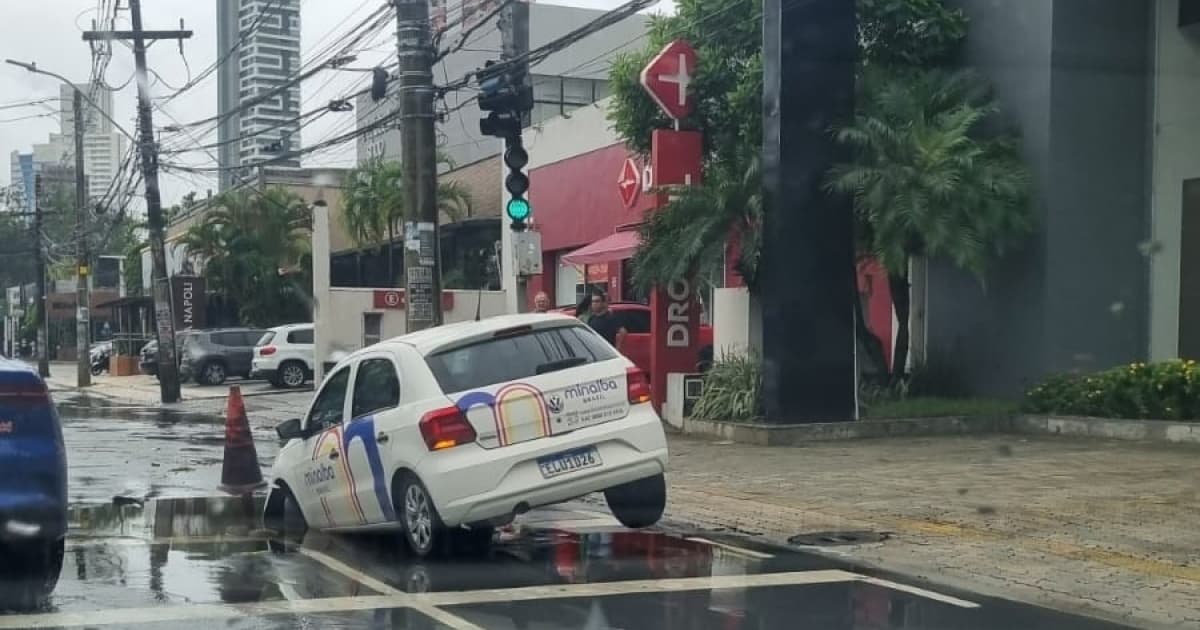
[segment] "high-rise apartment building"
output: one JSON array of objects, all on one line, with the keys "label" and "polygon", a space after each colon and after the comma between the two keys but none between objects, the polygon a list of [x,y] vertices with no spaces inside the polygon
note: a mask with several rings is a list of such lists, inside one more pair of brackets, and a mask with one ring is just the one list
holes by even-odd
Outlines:
[{"label": "high-rise apartment building", "polygon": [[[110,119],[113,115],[113,96],[111,91],[83,84],[77,86],[96,106],[90,105],[85,101],[84,114],[84,172],[88,180],[88,197],[94,200],[102,199],[111,189],[113,181],[117,176],[122,162],[127,157],[128,140],[115,129]],[[74,88],[63,84],[60,88],[60,135],[65,158],[69,161],[74,159],[74,135],[75,129]]]},{"label": "high-rise apartment building", "polygon": [[240,182],[248,173],[242,169],[268,160],[276,167],[300,167],[299,158],[285,158],[288,154],[300,148],[300,85],[296,78],[300,71],[300,0],[217,0],[219,77],[218,96],[220,163],[222,168],[220,181],[222,190]]}]

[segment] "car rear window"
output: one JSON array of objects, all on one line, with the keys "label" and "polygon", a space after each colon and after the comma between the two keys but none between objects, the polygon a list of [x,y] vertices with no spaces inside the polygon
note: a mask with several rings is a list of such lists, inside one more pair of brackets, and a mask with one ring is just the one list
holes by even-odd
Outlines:
[{"label": "car rear window", "polygon": [[562,361],[577,360],[577,366],[616,358],[617,354],[592,331],[580,325],[537,330],[488,340],[442,352],[435,353],[427,357],[427,362],[443,391],[449,393],[481,388],[499,383],[530,378],[544,372],[547,365]]},{"label": "car rear window", "polygon": [[287,342],[293,344],[312,344],[314,341],[314,333],[313,329],[298,329],[288,333],[287,338]]},{"label": "car rear window", "polygon": [[256,346],[264,346],[270,344],[273,340],[276,334],[276,333],[272,331],[267,331],[258,341]]}]

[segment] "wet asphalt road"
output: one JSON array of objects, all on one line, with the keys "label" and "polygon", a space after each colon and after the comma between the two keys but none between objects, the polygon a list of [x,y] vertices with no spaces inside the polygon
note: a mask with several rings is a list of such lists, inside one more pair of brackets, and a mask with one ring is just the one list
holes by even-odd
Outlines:
[{"label": "wet asphalt road", "polygon": [[[532,511],[500,535],[485,554],[419,562],[409,556],[393,535],[337,537],[311,532],[284,541],[258,529],[259,501],[218,496],[223,426],[218,418],[166,416],[156,411],[112,410],[94,414],[64,408],[64,429],[71,459],[72,526],[62,576],[48,610],[0,613],[0,628],[324,628],[708,630],[806,628],[839,630],[942,629],[1106,630],[1119,627],[1096,620],[922,584],[909,579],[849,565],[826,553],[761,546],[751,541],[673,527],[637,532],[621,529],[598,501],[588,500]],[[277,446],[268,428],[255,431],[260,459],[268,466]]]},{"label": "wet asphalt road", "polygon": [[[224,420],[216,416],[172,412],[151,408],[94,406],[90,408],[77,406],[76,401],[68,399],[58,404],[68,456],[70,502],[77,504],[107,503],[117,496],[141,499],[157,497],[193,497],[213,495],[220,481],[224,434]],[[280,445],[272,428],[254,422],[251,427],[263,473],[269,470]]]}]

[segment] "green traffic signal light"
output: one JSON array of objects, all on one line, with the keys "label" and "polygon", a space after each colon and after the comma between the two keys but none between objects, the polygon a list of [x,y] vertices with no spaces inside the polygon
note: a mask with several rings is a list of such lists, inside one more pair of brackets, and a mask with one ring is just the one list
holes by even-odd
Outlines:
[{"label": "green traffic signal light", "polygon": [[521,222],[525,221],[531,214],[531,206],[527,200],[520,198],[513,198],[508,201],[506,208],[506,213],[509,218],[514,221]]}]

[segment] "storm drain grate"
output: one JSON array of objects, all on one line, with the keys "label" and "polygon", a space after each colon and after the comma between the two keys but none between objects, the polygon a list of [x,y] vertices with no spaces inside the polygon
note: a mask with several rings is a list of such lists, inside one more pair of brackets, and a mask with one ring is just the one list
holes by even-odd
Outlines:
[{"label": "storm drain grate", "polygon": [[883,542],[889,538],[888,533],[867,531],[831,531],[827,532],[804,533],[793,536],[788,539],[789,544],[804,546],[835,546],[852,545]]}]

